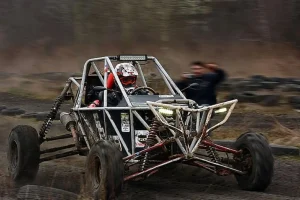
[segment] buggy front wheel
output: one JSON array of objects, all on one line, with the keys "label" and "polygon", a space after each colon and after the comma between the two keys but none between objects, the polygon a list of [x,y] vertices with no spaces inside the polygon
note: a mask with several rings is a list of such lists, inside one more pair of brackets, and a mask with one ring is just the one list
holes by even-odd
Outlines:
[{"label": "buggy front wheel", "polygon": [[116,147],[116,145],[109,141],[100,141],[91,147],[86,163],[87,165],[87,184],[86,184],[89,193],[92,193],[94,199],[100,200],[107,200],[114,199],[121,193],[123,185],[124,175],[124,166],[121,153]]},{"label": "buggy front wheel", "polygon": [[241,189],[245,190],[254,191],[264,191],[268,187],[272,180],[274,167],[274,160],[272,152],[268,142],[264,136],[260,134],[248,132],[243,134],[238,138],[234,144],[235,149],[242,150],[242,154],[236,157],[236,163],[234,167],[242,171],[246,171],[248,173],[244,175],[235,175],[237,181]]}]

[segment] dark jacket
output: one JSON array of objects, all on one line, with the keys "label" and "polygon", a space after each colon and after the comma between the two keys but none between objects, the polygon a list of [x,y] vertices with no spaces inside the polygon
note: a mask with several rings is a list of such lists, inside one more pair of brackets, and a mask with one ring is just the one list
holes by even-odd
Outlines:
[{"label": "dark jacket", "polygon": [[192,83],[197,83],[201,86],[198,88],[189,88],[184,91],[185,93],[186,98],[194,100],[198,105],[207,104],[212,105],[217,103],[216,92],[216,88],[226,77],[226,76],[225,72],[221,69],[216,69],[214,72],[205,74],[198,76],[194,76],[181,81],[176,82],[176,84],[180,90],[181,90],[187,87]]}]

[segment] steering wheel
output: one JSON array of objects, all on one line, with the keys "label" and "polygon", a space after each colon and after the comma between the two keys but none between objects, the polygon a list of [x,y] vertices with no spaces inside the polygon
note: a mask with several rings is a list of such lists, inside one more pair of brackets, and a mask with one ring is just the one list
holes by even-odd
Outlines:
[{"label": "steering wheel", "polygon": [[133,92],[129,93],[132,95],[138,94],[139,91],[143,90],[150,91],[153,95],[158,94],[153,88],[149,87],[139,87],[137,88],[131,91]]}]

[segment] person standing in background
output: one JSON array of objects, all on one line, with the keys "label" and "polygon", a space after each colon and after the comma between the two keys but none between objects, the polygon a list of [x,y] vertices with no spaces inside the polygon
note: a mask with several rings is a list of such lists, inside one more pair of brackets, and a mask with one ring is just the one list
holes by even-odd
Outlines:
[{"label": "person standing in background", "polygon": [[[180,80],[175,83],[180,90],[184,90],[186,98],[189,99],[194,100],[199,106],[204,105],[213,105],[217,103],[217,98],[216,89],[219,84],[224,81],[227,75],[224,70],[220,69],[216,63],[204,63],[200,61],[195,61],[190,64],[191,73],[183,73]],[[200,85],[196,88],[188,86],[193,83],[197,83]],[[207,127],[211,127],[211,122],[209,122]],[[211,118],[215,117],[213,111]],[[212,136],[211,132],[207,135]]]},{"label": "person standing in background", "polygon": [[[182,90],[185,88],[186,98],[194,100],[198,105],[212,105],[217,103],[217,98],[216,89],[219,84],[224,81],[227,75],[226,75],[225,71],[220,68],[216,63],[206,63],[199,61],[195,61],[190,64],[191,73],[189,74],[185,73],[181,75],[181,80],[175,82],[179,89]],[[200,87],[195,88],[186,88],[192,83],[198,83]]]}]

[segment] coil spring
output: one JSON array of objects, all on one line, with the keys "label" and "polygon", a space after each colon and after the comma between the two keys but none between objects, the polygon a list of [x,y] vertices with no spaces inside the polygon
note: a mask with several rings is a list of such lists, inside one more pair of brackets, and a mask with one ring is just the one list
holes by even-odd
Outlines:
[{"label": "coil spring", "polygon": [[[211,159],[213,162],[217,162],[218,163],[220,162],[220,158],[217,152],[214,147],[209,146],[206,150],[208,155]],[[206,136],[208,137],[206,138],[210,140],[209,136]]]},{"label": "coil spring", "polygon": [[146,146],[149,147],[150,147],[156,144],[157,142],[156,137],[158,133],[158,129],[160,124],[159,123],[157,119],[155,118],[152,123],[150,129],[149,134],[146,141]]},{"label": "coil spring", "polygon": [[55,118],[58,111],[60,107],[64,100],[64,98],[63,96],[59,96],[55,101],[49,113],[43,123],[39,132],[40,138],[40,142],[43,142],[45,136],[49,130],[52,124],[52,120]]},{"label": "coil spring", "polygon": [[[150,129],[149,134],[146,141],[145,148],[151,147],[157,143],[156,137],[158,133],[159,123],[157,119],[155,118],[152,123]],[[149,152],[146,152],[144,158],[143,156],[142,162],[140,166],[140,171],[142,171],[146,168],[147,168],[149,164],[148,160]]]}]

